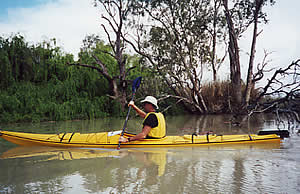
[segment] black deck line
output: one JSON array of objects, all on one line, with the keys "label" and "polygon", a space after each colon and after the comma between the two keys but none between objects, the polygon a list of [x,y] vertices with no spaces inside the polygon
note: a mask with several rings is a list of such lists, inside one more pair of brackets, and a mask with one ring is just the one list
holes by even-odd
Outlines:
[{"label": "black deck line", "polygon": [[250,141],[254,141],[253,140],[250,134],[248,135],[250,139]]},{"label": "black deck line", "polygon": [[64,137],[67,133],[65,132],[61,138],[60,141],[61,143]]},{"label": "black deck line", "polygon": [[73,132],[68,142],[69,144],[72,138],[75,133],[76,132]]}]

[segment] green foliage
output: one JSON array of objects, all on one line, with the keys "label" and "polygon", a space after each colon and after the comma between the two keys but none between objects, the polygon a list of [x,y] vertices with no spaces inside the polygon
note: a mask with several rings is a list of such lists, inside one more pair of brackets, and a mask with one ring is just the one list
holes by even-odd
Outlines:
[{"label": "green foliage", "polygon": [[89,98],[86,92],[78,92],[70,87],[70,82],[60,82],[56,85],[52,83],[39,85],[37,86],[28,82],[19,83],[12,86],[6,91],[0,93],[0,109],[1,113],[0,120],[2,122],[27,121],[39,122],[45,120],[61,120],[84,119],[90,119],[108,116],[109,111],[107,107],[109,101],[108,97],[104,96]]},{"label": "green foliage", "polygon": [[[93,119],[108,116],[126,116],[127,110],[123,111],[119,102],[108,97],[109,91],[108,81],[96,71],[88,68],[83,68],[67,65],[75,62],[72,55],[62,53],[60,48],[55,45],[55,39],[35,45],[29,45],[21,35],[17,35],[7,38],[0,38],[0,122],[15,122],[22,121],[35,122],[51,120]],[[143,82],[136,95],[137,100],[147,95],[153,95],[159,97],[161,91],[166,91],[168,90],[161,78],[153,73],[151,69],[146,66],[143,59],[137,55],[127,55],[127,68],[136,67],[128,73],[127,80],[133,80],[139,76],[143,76]],[[117,64],[115,60],[107,55],[100,54],[99,50],[105,50],[110,53],[112,49],[101,42],[89,50],[82,50],[80,53],[80,59],[82,63],[93,65],[93,60],[87,52],[93,52],[100,59],[108,64],[109,73],[113,75],[117,75]],[[129,81],[127,94],[131,97],[131,84]]]},{"label": "green foliage", "polygon": [[0,37],[0,113],[0,122],[31,121],[36,122],[46,120],[92,119],[110,115],[111,109],[109,106],[111,100],[107,96],[107,82],[99,77],[98,73],[91,70],[68,65],[68,63],[74,63],[73,56],[69,54],[63,54],[60,50],[60,48],[55,46],[55,39],[35,45],[28,45],[20,34],[7,38]]}]

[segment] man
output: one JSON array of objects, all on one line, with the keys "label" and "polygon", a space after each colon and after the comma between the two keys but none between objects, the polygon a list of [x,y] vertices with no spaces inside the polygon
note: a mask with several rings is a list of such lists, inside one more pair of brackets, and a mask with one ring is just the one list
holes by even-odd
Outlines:
[{"label": "man", "polygon": [[157,100],[155,97],[151,96],[147,96],[144,100],[140,101],[143,103],[145,112],[140,109],[136,106],[132,100],[129,104],[143,119],[144,117],[142,132],[134,136],[129,138],[125,138],[122,136],[120,137],[119,142],[124,143],[125,143],[146,138],[153,138],[157,139],[165,137],[166,133],[166,128],[165,119],[162,113],[156,113],[155,109],[158,109]]}]

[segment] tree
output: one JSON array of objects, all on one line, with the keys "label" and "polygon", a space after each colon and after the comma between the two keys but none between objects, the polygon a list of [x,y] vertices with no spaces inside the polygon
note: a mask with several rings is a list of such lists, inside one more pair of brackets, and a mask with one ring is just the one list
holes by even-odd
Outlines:
[{"label": "tree", "polygon": [[[202,94],[202,85],[203,69],[207,67],[212,66],[214,78],[216,79],[216,73],[217,69],[216,64],[217,59],[216,50],[217,39],[220,40],[220,30],[225,27],[219,23],[222,22],[218,13],[219,5],[219,1],[215,1],[214,7],[209,1],[199,0],[172,1],[166,0],[164,1],[135,1],[135,8],[132,13],[138,16],[132,21],[136,30],[135,36],[130,39],[124,38],[134,48],[136,52],[146,58],[150,66],[162,76],[173,93],[171,96],[184,103],[187,110],[194,113],[206,113],[212,110],[207,106]],[[147,22],[145,18],[150,18]]]},{"label": "tree", "polygon": [[[229,9],[228,0],[223,0],[223,5],[227,23],[228,28],[229,40],[229,45],[228,45],[230,64],[230,70],[232,89],[232,94],[234,98],[237,105],[237,110],[241,110],[242,102],[244,105],[248,105],[250,97],[251,91],[254,85],[253,80],[253,69],[255,53],[256,41],[258,35],[257,28],[259,22],[262,21],[267,22],[266,14],[262,12],[262,7],[266,5],[270,1],[266,0],[241,0],[233,1],[233,5],[231,9]],[[247,80],[246,84],[246,88],[243,99],[242,93],[241,80],[240,55],[239,56],[240,49],[238,43],[239,39],[242,35],[248,28],[251,24],[254,24],[252,40],[248,70]],[[272,6],[276,1],[270,0]]]},{"label": "tree", "polygon": [[[252,106],[249,107],[249,116],[254,113],[271,112],[275,113],[278,121],[281,121],[280,114],[286,116],[289,122],[294,121],[300,122],[300,58],[290,64],[284,68],[277,69],[273,74],[271,78],[267,82],[265,86],[259,89],[259,92],[255,99],[253,99]],[[265,72],[261,69],[260,74],[262,74]]]},{"label": "tree", "polygon": [[[127,56],[125,53],[126,45],[124,39],[126,36],[126,30],[124,24],[128,16],[128,13],[130,8],[129,1],[118,0],[114,1],[100,0],[95,0],[94,5],[104,10],[106,12],[101,17],[103,23],[101,25],[106,34],[111,50],[97,50],[102,54],[106,56],[115,60],[118,67],[118,73],[114,74],[110,73],[108,69],[111,63],[107,63],[98,57],[96,53],[90,52],[94,60],[93,65],[87,64],[82,64],[79,59],[79,62],[72,65],[76,65],[96,70],[108,81],[110,90],[110,97],[119,101],[124,109],[127,100],[127,96],[126,92],[128,84],[128,80],[126,78],[128,74],[135,66],[128,67],[127,60]],[[99,38],[96,36],[88,36],[85,41],[87,50],[93,45],[97,45],[99,42]],[[111,34],[110,29],[112,32]]]},{"label": "tree", "polygon": [[[253,73],[256,41],[258,34],[258,24],[261,22],[267,22],[266,15],[261,9],[269,2],[273,4],[274,0],[236,0],[231,3],[227,0],[215,0],[211,1],[197,0],[169,1],[170,0],[148,1],[99,1],[99,4],[106,10],[107,16],[101,16],[107,22],[108,26],[102,25],[102,26],[107,35],[112,52],[102,52],[105,54],[110,54],[117,62],[119,69],[118,77],[119,83],[123,83],[124,79],[125,65],[122,52],[129,43],[137,53],[147,59],[147,67],[151,68],[163,77],[168,86],[172,90],[172,94],[164,94],[173,97],[181,101],[190,112],[197,113],[205,113],[214,112],[215,108],[207,106],[209,96],[203,97],[203,82],[202,80],[204,68],[211,68],[213,73],[213,80],[217,81],[217,71],[220,64],[224,61],[224,57],[219,58],[216,51],[218,44],[228,38],[228,50],[230,63],[230,74],[231,86],[230,95],[228,101],[228,106],[233,105],[233,111],[238,112],[245,111],[247,105],[252,91],[254,87],[254,82],[258,80]],[[244,95],[242,89],[239,39],[242,35],[253,23],[254,25],[252,44],[249,61],[247,85]],[[116,99],[120,96],[127,96],[121,91],[126,91],[121,84],[117,85],[115,81],[116,77],[106,73],[107,69],[106,65],[94,55],[93,56],[98,67],[89,65],[90,68],[97,69],[111,84],[112,97]],[[129,36],[122,28],[129,27],[136,30],[136,34]],[[109,33],[107,26],[111,28],[116,41],[112,41],[112,34]],[[214,96],[215,87],[212,91],[212,96]],[[227,25],[227,31],[225,31],[225,22]],[[220,9],[224,8],[223,15]],[[121,102],[125,102],[124,97]],[[88,66],[81,64],[81,66]]]},{"label": "tree", "polygon": [[228,27],[229,39],[229,45],[228,45],[230,64],[230,77],[231,81],[232,93],[234,101],[238,108],[240,107],[242,101],[241,80],[240,58],[239,52],[238,39],[239,35],[237,30],[235,29],[233,21],[233,18],[228,7],[228,0],[224,0],[223,2],[224,10]]},{"label": "tree", "polygon": [[[266,21],[266,18],[264,18],[263,17],[262,8],[266,2],[265,0],[256,0],[256,1],[252,3],[254,4],[253,7],[254,7],[252,11],[253,17],[253,21],[254,25],[253,30],[252,41],[250,54],[248,70],[247,78],[246,87],[244,94],[244,99],[246,107],[247,105],[248,107],[249,103],[251,92],[254,88],[254,85],[256,81],[254,78],[253,70],[255,54],[256,41],[259,34],[258,31],[258,26],[259,18],[262,18]],[[271,0],[271,4],[273,4],[276,2],[272,2]]]},{"label": "tree", "polygon": [[221,42],[226,44],[226,39],[227,35],[225,32],[225,27],[226,23],[224,17],[224,16],[221,11],[222,1],[223,0],[212,0],[212,10],[211,19],[212,21],[210,25],[208,25],[208,30],[211,37],[210,40],[211,43],[210,48],[211,48],[210,52],[211,54],[210,59],[213,75],[213,82],[217,82],[218,80],[217,72],[224,60],[227,54],[227,48],[225,48],[224,56],[222,58],[218,59],[217,54],[217,47]]},{"label": "tree", "polygon": [[32,71],[31,54],[30,56],[31,51],[29,47],[27,42],[25,42],[24,38],[21,34],[17,34],[5,39],[1,37],[0,43],[1,67],[1,71],[0,73],[2,78],[4,78],[4,79],[0,81],[6,82],[5,86],[9,86],[7,85],[11,80],[18,81],[25,81],[29,79],[30,80],[32,76]]}]

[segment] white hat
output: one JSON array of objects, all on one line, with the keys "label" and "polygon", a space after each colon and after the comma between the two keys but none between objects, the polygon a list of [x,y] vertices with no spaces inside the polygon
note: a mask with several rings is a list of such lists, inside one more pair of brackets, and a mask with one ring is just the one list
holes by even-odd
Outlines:
[{"label": "white hat", "polygon": [[155,106],[156,108],[157,109],[158,109],[157,100],[155,97],[151,96],[146,96],[146,98],[140,102],[143,102],[141,103],[148,102]]}]

